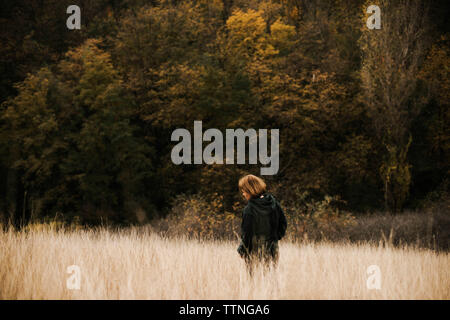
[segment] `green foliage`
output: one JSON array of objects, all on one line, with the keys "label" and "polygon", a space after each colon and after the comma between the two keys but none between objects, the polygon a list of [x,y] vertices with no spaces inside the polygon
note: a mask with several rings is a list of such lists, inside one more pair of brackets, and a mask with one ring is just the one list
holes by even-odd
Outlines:
[{"label": "green foliage", "polygon": [[125,93],[118,74],[112,66],[109,55],[98,48],[99,41],[89,40],[82,46],[68,53],[66,59],[60,63],[56,75],[45,67],[35,75],[30,75],[23,83],[18,85],[18,96],[8,101],[4,118],[13,130],[12,140],[13,144],[20,147],[20,156],[13,165],[23,170],[22,182],[32,200],[42,204],[41,208],[31,214],[39,216],[60,210],[68,214],[74,214],[88,207],[97,207],[101,218],[119,221],[127,219],[133,221],[133,215],[118,216],[114,211],[123,210],[126,202],[138,197],[140,183],[151,176],[150,148],[133,135],[136,129],[130,124],[129,118],[132,104]]}]

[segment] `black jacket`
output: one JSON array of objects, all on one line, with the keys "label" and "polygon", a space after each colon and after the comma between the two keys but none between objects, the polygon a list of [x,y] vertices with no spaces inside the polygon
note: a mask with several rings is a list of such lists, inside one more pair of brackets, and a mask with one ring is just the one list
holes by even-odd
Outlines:
[{"label": "black jacket", "polygon": [[250,199],[247,205],[244,209],[241,228],[242,238],[241,249],[239,250],[245,249],[246,253],[252,253],[252,239],[253,235],[263,235],[271,241],[275,242],[281,239],[285,234],[287,226],[287,221],[279,203],[271,193],[264,193],[262,198],[259,196]]}]

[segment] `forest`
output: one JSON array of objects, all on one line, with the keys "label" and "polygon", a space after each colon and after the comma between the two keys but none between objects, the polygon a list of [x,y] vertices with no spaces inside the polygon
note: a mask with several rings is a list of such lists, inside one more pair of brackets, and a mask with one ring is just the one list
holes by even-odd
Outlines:
[{"label": "forest", "polygon": [[[202,121],[203,129],[279,129],[279,169],[276,174],[264,176],[270,191],[279,199],[289,215],[301,214],[323,206],[361,218],[371,212],[385,212],[395,215],[408,210],[425,210],[437,203],[443,203],[448,216],[450,163],[449,58],[450,37],[446,19],[449,15],[447,1],[329,0],[153,0],[19,0],[1,2],[0,93],[0,220],[19,226],[34,220],[57,219],[91,225],[107,222],[120,225],[136,224],[174,216],[180,211],[199,206],[203,214],[213,214],[232,220],[240,217],[244,203],[238,188],[238,178],[249,173],[260,175],[260,164],[174,164],[170,154],[176,143],[171,140],[173,131],[182,127],[194,133],[194,121]],[[67,28],[67,7],[75,4],[81,8],[81,28],[72,30]],[[366,22],[370,15],[366,10],[371,5],[380,6],[381,29],[368,29]]]}]

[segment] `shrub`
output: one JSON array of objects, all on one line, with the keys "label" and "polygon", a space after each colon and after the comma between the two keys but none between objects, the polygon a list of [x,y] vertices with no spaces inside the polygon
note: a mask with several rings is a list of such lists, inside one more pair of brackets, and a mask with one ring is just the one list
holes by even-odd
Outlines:
[{"label": "shrub", "polygon": [[291,240],[307,239],[316,240],[335,240],[336,237],[343,228],[356,224],[356,219],[348,212],[339,208],[344,202],[337,197],[326,196],[321,200],[316,200],[311,198],[309,192],[301,192],[297,189],[296,191],[297,195],[296,200],[286,204],[282,202],[281,205],[285,212],[288,224],[287,234],[287,238]]},{"label": "shrub", "polygon": [[201,194],[191,195],[187,195],[183,194],[176,196],[172,202],[172,208],[166,218],[157,221],[153,221],[153,226],[158,231],[169,236],[185,236],[190,238],[209,239],[232,239],[238,237],[240,218],[231,212],[225,211],[223,207],[223,196],[219,195],[216,192],[210,200]]}]

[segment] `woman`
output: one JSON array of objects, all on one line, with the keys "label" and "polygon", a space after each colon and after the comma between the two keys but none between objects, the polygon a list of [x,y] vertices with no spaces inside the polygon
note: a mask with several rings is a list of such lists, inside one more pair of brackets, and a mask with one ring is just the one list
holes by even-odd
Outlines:
[{"label": "woman", "polygon": [[278,201],[274,197],[274,196],[266,191],[266,184],[262,179],[253,175],[246,175],[239,180],[239,189],[243,196],[248,202],[247,206],[244,208],[241,228],[242,234],[242,241],[238,248],[238,252],[245,260],[251,275],[253,267],[256,263],[263,263],[267,268],[271,264],[276,265],[279,257],[278,246],[278,241],[285,235],[287,224],[285,216]]}]

